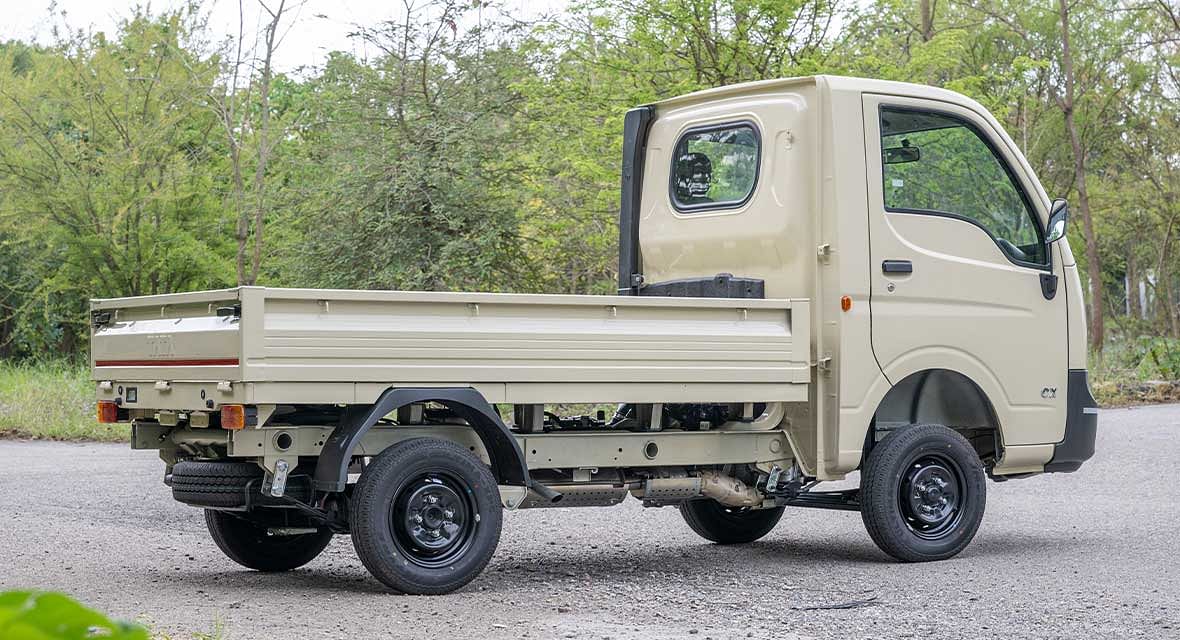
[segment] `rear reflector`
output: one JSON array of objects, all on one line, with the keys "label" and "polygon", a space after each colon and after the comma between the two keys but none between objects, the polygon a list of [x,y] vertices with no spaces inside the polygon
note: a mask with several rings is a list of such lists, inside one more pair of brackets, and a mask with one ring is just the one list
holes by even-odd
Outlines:
[{"label": "rear reflector", "polygon": [[223,405],[220,410],[221,427],[224,429],[237,430],[243,429],[246,425],[245,409],[243,405]]},{"label": "rear reflector", "polygon": [[96,360],[94,364],[98,367],[180,367],[203,366],[239,366],[239,358],[208,358],[206,359],[154,359],[132,360]]},{"label": "rear reflector", "polygon": [[107,401],[97,401],[97,418],[99,423],[118,423],[118,407],[115,402]]}]

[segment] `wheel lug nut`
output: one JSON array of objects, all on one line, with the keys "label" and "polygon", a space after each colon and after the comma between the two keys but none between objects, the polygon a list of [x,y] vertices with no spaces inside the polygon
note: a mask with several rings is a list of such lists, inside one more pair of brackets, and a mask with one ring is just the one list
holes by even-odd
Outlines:
[{"label": "wheel lug nut", "polygon": [[427,497],[427,502],[430,504],[436,504],[438,501],[438,497],[434,495],[431,495]]},{"label": "wheel lug nut", "polygon": [[452,519],[454,516],[454,511],[450,509],[445,509],[443,512],[445,518],[448,520]]}]

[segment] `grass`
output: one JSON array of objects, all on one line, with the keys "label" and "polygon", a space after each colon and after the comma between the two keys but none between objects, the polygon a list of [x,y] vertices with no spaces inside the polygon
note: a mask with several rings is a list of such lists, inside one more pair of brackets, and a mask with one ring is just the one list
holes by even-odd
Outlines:
[{"label": "grass", "polygon": [[17,363],[0,361],[0,437],[79,441],[128,441],[130,425],[122,424],[106,425],[96,421],[94,384],[89,380],[89,370],[84,364],[70,361],[53,361],[34,363]]},{"label": "grass", "polygon": [[1176,402],[1180,402],[1180,340],[1154,336],[1127,337],[1117,336],[1109,339],[1101,353],[1091,352],[1088,359],[1091,389],[1100,406],[1107,407]]}]

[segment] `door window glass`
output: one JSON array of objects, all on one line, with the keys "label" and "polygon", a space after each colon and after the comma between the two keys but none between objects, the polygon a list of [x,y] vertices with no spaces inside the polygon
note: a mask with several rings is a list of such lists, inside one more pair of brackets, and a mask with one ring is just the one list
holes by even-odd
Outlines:
[{"label": "door window glass", "polygon": [[962,218],[981,227],[993,237],[1001,250],[1015,262],[1043,265],[1047,262],[1041,229],[1022,192],[1005,166],[984,137],[969,122],[947,114],[908,109],[882,108],[880,118],[885,207],[891,211],[930,213]]},{"label": "door window glass", "polygon": [[690,130],[679,139],[673,154],[671,193],[674,205],[681,211],[735,207],[744,204],[753,192],[758,172],[759,156],[759,136],[751,123],[736,123]]}]

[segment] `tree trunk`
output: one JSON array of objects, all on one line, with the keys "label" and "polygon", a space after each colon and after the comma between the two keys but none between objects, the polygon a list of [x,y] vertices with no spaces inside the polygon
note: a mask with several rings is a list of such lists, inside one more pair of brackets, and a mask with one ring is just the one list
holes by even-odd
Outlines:
[{"label": "tree trunk", "polygon": [[1094,351],[1101,352],[1104,341],[1103,297],[1101,271],[1086,179],[1085,152],[1074,116],[1074,106],[1075,80],[1070,42],[1069,4],[1067,0],[1059,0],[1062,35],[1062,68],[1065,86],[1065,95],[1061,102],[1066,128],[1074,158],[1075,182],[1078,194],[1078,209],[1082,219],[1090,292],[1090,321],[1089,332],[1091,347]]},{"label": "tree trunk", "polygon": [[936,0],[919,0],[919,7],[921,35],[923,42],[928,42],[932,40],[934,35],[934,15]]},{"label": "tree trunk", "polygon": [[1170,280],[1161,278],[1157,285],[1157,289],[1162,288],[1165,295],[1163,301],[1157,301],[1160,305],[1165,316],[1171,337],[1176,337],[1180,336],[1180,320],[1175,312],[1176,305],[1174,292]]},{"label": "tree trunk", "polygon": [[259,143],[254,184],[255,208],[254,215],[254,242],[249,284],[256,284],[259,273],[263,248],[266,205],[265,176],[270,154],[270,114],[269,99],[272,77],[272,60],[277,44],[277,33],[285,6],[285,0],[281,0],[277,9],[271,13],[271,21],[266,30],[265,43],[265,54],[261,78],[260,95]]},{"label": "tree trunk", "polygon": [[1127,302],[1126,309],[1129,316],[1136,319],[1141,318],[1142,315],[1139,296],[1139,277],[1137,265],[1134,252],[1134,247],[1128,247],[1126,271],[1126,287]]}]

